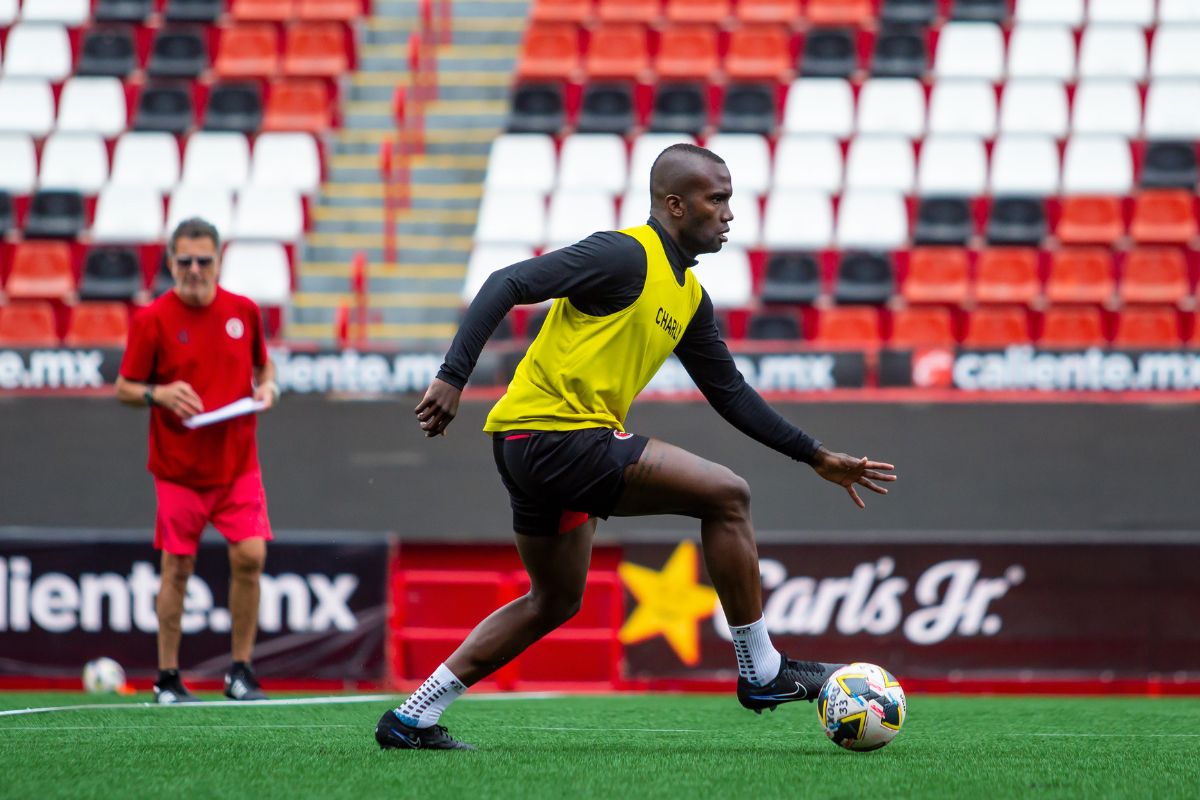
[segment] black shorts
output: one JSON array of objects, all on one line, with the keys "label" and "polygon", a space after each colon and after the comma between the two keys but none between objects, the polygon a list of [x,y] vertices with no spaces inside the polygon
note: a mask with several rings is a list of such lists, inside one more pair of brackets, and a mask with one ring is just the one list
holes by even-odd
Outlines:
[{"label": "black shorts", "polygon": [[649,440],[645,437],[605,428],[591,428],[571,431],[535,432],[506,432],[493,434],[494,455],[501,479],[511,498],[514,531],[521,534],[540,536],[556,535],[573,529],[592,517],[607,518],[617,503],[625,486],[624,469],[639,459]]}]

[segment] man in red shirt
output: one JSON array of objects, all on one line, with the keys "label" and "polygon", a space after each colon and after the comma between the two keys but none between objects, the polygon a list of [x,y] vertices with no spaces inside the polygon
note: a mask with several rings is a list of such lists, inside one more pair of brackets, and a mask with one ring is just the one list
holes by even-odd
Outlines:
[{"label": "man in red shirt", "polygon": [[259,581],[271,533],[256,446],[256,419],[253,413],[192,429],[183,423],[190,418],[251,396],[267,410],[279,400],[274,367],[267,354],[260,312],[254,301],[219,288],[219,234],[211,224],[197,218],[180,222],[168,242],[168,259],[176,286],[134,317],[116,388],[117,399],[131,406],[150,406],[149,471],[154,475],[157,500],[155,547],[162,551],[160,591],[157,598],[159,675],[153,690],[159,703],[195,702],[179,677],[178,661],[184,596],[203,530],[210,522],[228,541],[231,576],[229,600],[232,628],[232,667],[225,677],[225,695],[237,700],[266,699],[250,663],[256,631],[260,590]]}]

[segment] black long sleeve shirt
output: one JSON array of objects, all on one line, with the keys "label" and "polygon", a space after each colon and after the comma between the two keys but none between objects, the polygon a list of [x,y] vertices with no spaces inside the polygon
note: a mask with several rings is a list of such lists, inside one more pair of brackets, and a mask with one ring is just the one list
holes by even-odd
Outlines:
[{"label": "black long sleeve shirt", "polygon": [[[487,279],[469,307],[437,377],[461,390],[465,385],[487,340],[514,305],[539,303],[554,298],[566,297],[579,311],[595,317],[618,312],[635,302],[642,292],[647,272],[646,252],[634,238],[612,231],[597,232],[573,245],[497,270]],[[708,402],[728,422],[753,439],[799,461],[811,463],[820,443],[777,414],[743,378],[717,328],[713,305],[707,291],[702,291],[701,303],[673,351]],[[662,240],[667,258],[678,282],[683,286],[686,269],[697,263],[686,260],[676,244],[653,217],[648,222]]]}]

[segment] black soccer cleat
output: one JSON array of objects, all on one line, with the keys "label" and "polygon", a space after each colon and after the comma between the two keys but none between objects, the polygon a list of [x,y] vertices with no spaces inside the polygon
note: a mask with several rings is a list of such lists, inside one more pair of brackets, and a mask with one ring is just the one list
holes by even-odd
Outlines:
[{"label": "black soccer cleat", "polygon": [[190,693],[177,673],[166,681],[156,681],[153,687],[156,704],[176,704],[201,702],[198,698]]},{"label": "black soccer cleat", "polygon": [[459,741],[450,736],[444,726],[436,725],[426,728],[411,727],[400,720],[393,709],[384,712],[375,729],[375,737],[381,749],[469,750],[476,750],[472,745]]},{"label": "black soccer cleat", "polygon": [[778,704],[803,700],[813,702],[832,673],[844,665],[818,662],[795,661],[782,654],[782,662],[779,673],[771,682],[760,686],[753,685],[744,678],[739,677],[737,689],[738,700],[743,706],[760,714],[764,708],[773,711]]},{"label": "black soccer cleat", "polygon": [[258,701],[267,700],[268,696],[262,689],[252,668],[248,664],[244,666],[234,666],[224,679],[224,695],[231,699],[239,701]]}]

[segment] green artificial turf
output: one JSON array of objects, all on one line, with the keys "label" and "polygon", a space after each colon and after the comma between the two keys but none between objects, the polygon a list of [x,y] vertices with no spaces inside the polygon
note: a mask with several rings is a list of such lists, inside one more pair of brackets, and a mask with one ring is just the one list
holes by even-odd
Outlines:
[{"label": "green artificial turf", "polygon": [[[1200,699],[1134,698],[1023,698],[911,696],[904,728],[891,745],[873,753],[843,752],[824,737],[811,704],[799,703],[759,717],[739,708],[732,696],[674,695],[619,695],[521,699],[468,698],[456,704],[442,720],[454,735],[479,747],[477,752],[380,751],[372,737],[374,723],[390,703],[258,707],[110,708],[0,717],[0,798],[96,797],[227,797],[488,798],[665,797],[674,798],[942,798],[1073,797],[1200,798]],[[96,702],[83,694],[0,694],[0,709]],[[144,695],[108,701],[125,705],[148,699]]]}]

